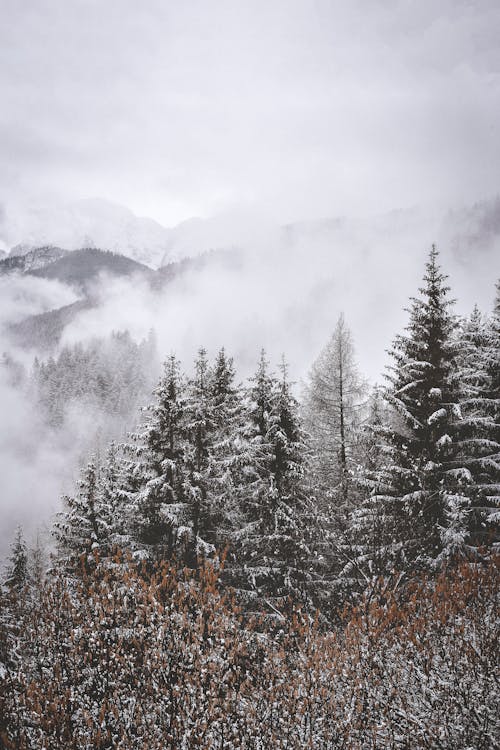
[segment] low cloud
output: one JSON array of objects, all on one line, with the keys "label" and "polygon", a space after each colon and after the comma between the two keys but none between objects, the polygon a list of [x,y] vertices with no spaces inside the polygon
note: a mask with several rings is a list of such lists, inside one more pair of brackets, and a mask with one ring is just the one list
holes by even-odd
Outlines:
[{"label": "low cloud", "polygon": [[[407,322],[407,298],[418,291],[430,245],[437,240],[444,269],[449,273],[453,296],[458,298],[457,311],[466,315],[476,301],[487,312],[495,295],[492,274],[500,247],[500,233],[489,229],[488,243],[482,243],[480,257],[471,238],[482,231],[484,215],[496,214],[486,205],[483,210],[441,211],[397,211],[371,219],[339,219],[297,224],[282,228],[256,217],[246,237],[237,234],[238,249],[210,256],[202,269],[188,271],[160,290],[153,290],[147,281],[139,277],[115,279],[101,277],[92,292],[98,306],[80,313],[65,330],[60,346],[107,335],[114,331],[128,329],[136,340],[142,340],[154,328],[161,358],[174,351],[189,372],[198,347],[204,345],[212,357],[222,345],[234,356],[241,379],[252,374],[262,345],[274,367],[284,354],[290,363],[290,378],[299,382],[333,331],[338,316],[342,310],[353,333],[361,371],[373,381],[380,381],[387,358],[386,350]],[[0,424],[0,456],[4,476],[5,534],[11,534],[17,522],[27,523],[28,530],[58,508],[61,491],[70,489],[81,463],[99,438],[102,446],[109,435],[121,430],[102,415],[72,404],[62,430],[57,434],[49,432],[26,396],[3,382],[0,399],[6,415]],[[3,322],[73,301],[73,292],[60,284],[27,277],[8,277],[0,280],[0,312]],[[34,352],[10,351],[28,365]],[[224,237],[231,238],[230,223]]]}]

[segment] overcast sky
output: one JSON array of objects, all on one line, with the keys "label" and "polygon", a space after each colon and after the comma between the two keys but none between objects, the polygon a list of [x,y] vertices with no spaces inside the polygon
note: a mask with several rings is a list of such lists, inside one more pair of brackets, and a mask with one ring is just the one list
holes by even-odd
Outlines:
[{"label": "overcast sky", "polygon": [[0,161],[0,200],[21,202],[102,196],[170,225],[195,214],[205,216],[241,206],[267,211],[280,221],[344,214],[362,215],[427,202],[469,202],[498,192],[500,88],[500,3],[496,0],[338,0],[104,0],[0,0]]}]

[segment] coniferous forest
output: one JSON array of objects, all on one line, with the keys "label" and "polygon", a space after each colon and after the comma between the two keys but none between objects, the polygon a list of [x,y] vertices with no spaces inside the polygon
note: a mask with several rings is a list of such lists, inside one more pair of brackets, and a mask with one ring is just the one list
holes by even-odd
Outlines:
[{"label": "coniferous forest", "polygon": [[[406,327],[392,340],[384,382],[371,389],[359,369],[349,324],[342,315],[301,388],[292,382],[285,357],[275,368],[262,350],[252,377],[241,383],[230,352],[222,349],[211,359],[203,347],[186,371],[173,353],[165,359],[153,396],[128,438],[88,457],[73,492],[64,497],[52,529],[52,544],[28,549],[21,528],[13,539],[0,596],[0,747],[22,750],[249,748],[264,750],[278,748],[432,748],[488,750],[499,743],[498,629],[500,482],[500,284],[491,310],[474,308],[466,319],[455,315],[453,293],[434,246],[425,265],[422,283],[409,302]],[[157,356],[150,341],[137,347],[125,335],[116,335],[106,360],[105,407],[124,414],[123,394],[134,401],[145,390],[144,362]],[[37,362],[30,383],[52,423],[61,422],[64,397],[56,383],[68,383],[64,361],[78,360],[86,394],[92,390],[89,366],[99,352],[63,351],[62,361]],[[124,347],[134,355],[124,363]],[[121,398],[117,381],[126,383]]]}]

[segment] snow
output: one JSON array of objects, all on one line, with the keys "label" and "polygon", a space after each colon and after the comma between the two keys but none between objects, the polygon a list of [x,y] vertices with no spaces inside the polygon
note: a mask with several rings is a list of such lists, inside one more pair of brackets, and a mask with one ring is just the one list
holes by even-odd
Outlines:
[{"label": "snow", "polygon": [[447,418],[447,414],[446,409],[440,408],[434,412],[428,417],[427,422],[428,425],[431,426]]},{"label": "snow", "polygon": [[441,449],[444,448],[452,443],[452,439],[448,434],[444,434],[436,443],[436,446]]}]

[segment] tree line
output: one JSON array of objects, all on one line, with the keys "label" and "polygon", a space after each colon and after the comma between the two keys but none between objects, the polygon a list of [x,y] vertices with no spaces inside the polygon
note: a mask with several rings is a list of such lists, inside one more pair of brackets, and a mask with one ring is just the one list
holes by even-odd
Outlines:
[{"label": "tree line", "polygon": [[173,354],[165,361],[160,381],[138,427],[123,444],[111,444],[105,457],[94,456],[83,469],[75,492],[65,497],[53,529],[55,551],[49,562],[42,544],[28,551],[20,529],[15,536],[0,596],[0,718],[0,741],[8,748],[262,747],[361,748],[491,747],[498,732],[498,694],[495,671],[498,593],[498,530],[500,490],[500,284],[491,314],[485,317],[476,307],[468,318],[457,318],[436,249],[431,249],[419,294],[410,300],[408,327],[394,339],[385,385],[369,389],[357,368],[351,334],[343,316],[311,369],[299,403],[283,361],[274,373],[262,351],[254,376],[239,384],[232,359],[223,348],[212,363],[201,348],[189,376]]},{"label": "tree line", "polygon": [[420,293],[410,301],[408,326],[393,342],[385,385],[369,391],[357,368],[351,334],[342,315],[330,340],[311,368],[300,405],[294,395],[285,362],[273,373],[262,351],[255,375],[243,385],[237,383],[233,361],[223,348],[211,364],[204,349],[199,350],[191,377],[186,376],[174,354],[166,360],[153,403],[146,407],[141,425],[125,444],[111,445],[105,461],[93,458],[83,470],[76,493],[66,498],[54,527],[58,561],[70,572],[78,569],[82,557],[91,561],[93,549],[106,557],[118,547],[130,550],[136,559],[153,562],[173,558],[191,568],[224,552],[223,582],[232,587],[249,610],[273,612],[277,603],[288,597],[328,614],[378,580],[397,571],[409,574],[438,569],[457,556],[480,561],[497,544],[500,489],[500,294],[490,316],[483,316],[476,307],[468,318],[455,317],[446,278],[434,246],[428,258]]}]

